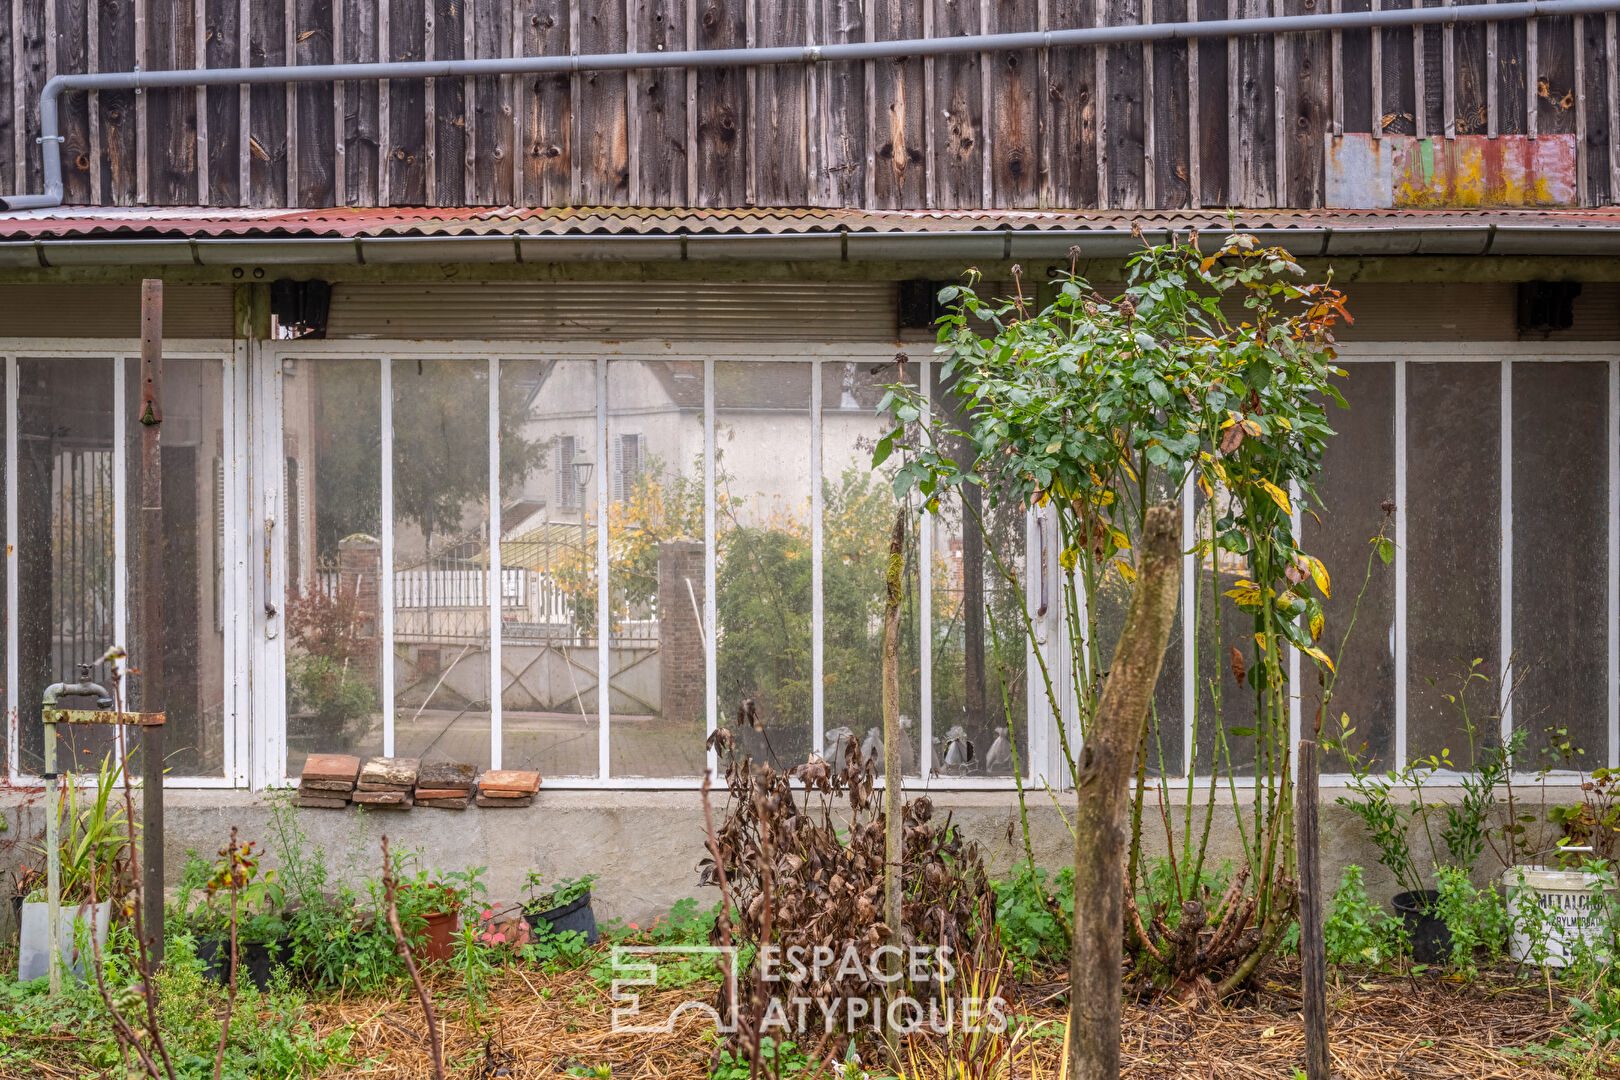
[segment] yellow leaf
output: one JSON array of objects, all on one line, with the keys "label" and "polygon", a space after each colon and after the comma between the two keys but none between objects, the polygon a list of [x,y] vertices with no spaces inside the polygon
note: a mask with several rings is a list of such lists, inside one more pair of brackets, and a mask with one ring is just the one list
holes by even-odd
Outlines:
[{"label": "yellow leaf", "polygon": [[1329,574],[1321,560],[1311,556],[1304,556],[1307,568],[1315,584],[1325,598],[1331,598],[1331,583]]},{"label": "yellow leaf", "polygon": [[1118,529],[1110,529],[1110,539],[1117,548],[1129,550],[1130,546],[1130,541],[1128,536]]},{"label": "yellow leaf", "polygon": [[1046,446],[1044,453],[1051,454],[1057,452],[1061,447],[1061,441],[1054,441]]},{"label": "yellow leaf", "polygon": [[1060,565],[1066,570],[1073,570],[1077,563],[1078,553],[1077,549],[1071,546],[1064,549],[1060,555]]},{"label": "yellow leaf", "polygon": [[1309,623],[1310,634],[1313,641],[1319,640],[1324,626],[1324,619],[1321,612],[1316,612],[1311,617]]},{"label": "yellow leaf", "polygon": [[1123,559],[1115,559],[1114,563],[1122,578],[1128,583],[1133,584],[1136,580],[1136,570],[1129,562]]},{"label": "yellow leaf", "polygon": [[1257,645],[1261,651],[1266,651],[1267,647],[1267,643],[1265,635],[1258,632],[1253,635]]},{"label": "yellow leaf", "polygon": [[1274,1026],[1270,1026],[1263,1030],[1261,1034],[1261,1038],[1268,1038],[1275,1037],[1277,1033],[1277,1028]]},{"label": "yellow leaf", "polygon": [[1213,490],[1209,482],[1204,476],[1200,475],[1197,482],[1200,489],[1207,499],[1213,497]]},{"label": "yellow leaf", "polygon": [[1331,660],[1321,649],[1313,647],[1306,647],[1303,651],[1314,658],[1327,667],[1330,672],[1334,672],[1335,668]]},{"label": "yellow leaf", "polygon": [[1277,506],[1292,517],[1293,511],[1288,495],[1280,487],[1261,477],[1258,482]]}]

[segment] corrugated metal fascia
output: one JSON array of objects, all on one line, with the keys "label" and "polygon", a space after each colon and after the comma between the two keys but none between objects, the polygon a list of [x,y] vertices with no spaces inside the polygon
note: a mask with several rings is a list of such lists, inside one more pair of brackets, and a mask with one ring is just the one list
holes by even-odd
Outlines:
[{"label": "corrugated metal fascia", "polygon": [[[138,285],[93,284],[0,284],[0,337],[73,337],[132,338],[140,336],[140,290]],[[230,285],[169,283],[164,289],[163,332],[167,338],[230,338],[233,333],[233,299]]]}]

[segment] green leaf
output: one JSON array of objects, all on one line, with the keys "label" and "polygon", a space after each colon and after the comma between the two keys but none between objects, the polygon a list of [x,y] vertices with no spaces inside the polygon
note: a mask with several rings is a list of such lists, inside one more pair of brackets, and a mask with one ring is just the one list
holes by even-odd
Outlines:
[{"label": "green leaf", "polygon": [[1385,565],[1392,564],[1395,553],[1395,548],[1393,542],[1386,538],[1380,537],[1375,540],[1378,556]]}]

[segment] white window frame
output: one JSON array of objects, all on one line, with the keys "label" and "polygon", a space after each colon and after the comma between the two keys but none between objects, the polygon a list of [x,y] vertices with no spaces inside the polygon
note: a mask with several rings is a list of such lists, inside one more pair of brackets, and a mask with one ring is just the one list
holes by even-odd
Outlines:
[{"label": "white window frame", "polygon": [[[139,338],[0,338],[0,360],[5,367],[6,439],[5,514],[7,575],[6,612],[19,611],[18,550],[8,539],[19,534],[17,465],[19,405],[19,359],[90,359],[111,361],[114,390],[113,430],[114,622],[119,644],[128,643],[132,629],[128,600],[129,508],[138,495],[128,490],[128,410],[116,406],[126,400],[128,362],[140,357],[141,345]],[[250,752],[254,739],[246,690],[246,672],[251,646],[251,620],[246,617],[248,588],[246,531],[226,528],[224,537],[221,610],[224,614],[222,705],[222,768],[219,775],[165,775],[164,788],[232,788],[248,784]],[[170,339],[164,344],[164,359],[218,361],[221,365],[221,408],[226,522],[247,520],[247,399],[248,367],[245,343],[222,339]],[[20,770],[19,644],[16,618],[10,618],[6,646],[6,773],[13,785],[35,785],[43,782],[37,774]],[[93,783],[93,777],[81,776],[80,783]]]}]

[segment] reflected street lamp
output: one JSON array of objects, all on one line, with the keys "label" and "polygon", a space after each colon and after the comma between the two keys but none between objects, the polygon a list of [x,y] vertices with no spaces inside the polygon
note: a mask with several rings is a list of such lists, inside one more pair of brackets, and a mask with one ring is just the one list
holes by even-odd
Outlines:
[{"label": "reflected street lamp", "polygon": [[579,515],[580,519],[582,552],[589,549],[586,513],[586,494],[594,465],[588,458],[581,456],[573,459],[571,463],[577,488]]}]

